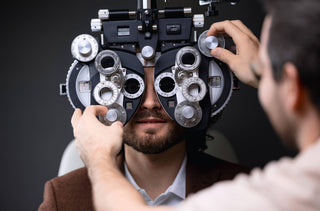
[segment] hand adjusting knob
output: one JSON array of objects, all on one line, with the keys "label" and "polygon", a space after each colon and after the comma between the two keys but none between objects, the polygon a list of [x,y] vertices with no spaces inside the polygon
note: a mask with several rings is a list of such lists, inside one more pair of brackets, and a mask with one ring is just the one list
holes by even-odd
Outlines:
[{"label": "hand adjusting knob", "polygon": [[118,118],[119,115],[116,109],[111,109],[107,112],[106,117],[110,122],[115,122]]},{"label": "hand adjusting knob", "polygon": [[127,117],[127,115],[125,110],[123,107],[116,103],[115,103],[110,106],[108,106],[108,111],[106,115],[104,116],[99,116],[99,120],[103,123],[107,125],[111,125],[112,123],[116,121],[120,121],[123,124],[125,124]]},{"label": "hand adjusting knob", "polygon": [[209,36],[207,37],[206,37],[204,41],[205,45],[207,48],[212,50],[213,49],[217,47],[219,43],[218,38],[214,36]]},{"label": "hand adjusting knob", "polygon": [[217,47],[225,48],[225,41],[224,37],[220,35],[216,36],[207,36],[207,34],[208,30],[206,31],[204,31],[199,37],[198,42],[198,46],[201,53],[208,57],[212,57],[211,52],[211,50]]}]

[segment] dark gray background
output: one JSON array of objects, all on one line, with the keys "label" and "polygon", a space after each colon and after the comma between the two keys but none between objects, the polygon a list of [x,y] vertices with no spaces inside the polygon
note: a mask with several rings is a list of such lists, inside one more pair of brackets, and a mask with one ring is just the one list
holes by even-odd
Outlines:
[{"label": "dark gray background", "polygon": [[[96,18],[98,9],[107,8],[136,8],[136,0],[119,0],[115,1],[107,0],[93,0],[87,1],[69,0],[67,1],[10,1],[6,6],[2,5],[1,20],[1,81],[0,85],[1,115],[0,128],[2,145],[0,154],[2,163],[1,180],[0,210],[36,210],[42,199],[44,183],[57,175],[59,164],[64,148],[73,137],[70,119],[73,111],[66,97],[59,97],[59,84],[65,81],[67,71],[73,60],[70,51],[71,41],[78,35],[84,33],[90,33],[90,18]],[[259,104],[256,90],[241,84],[241,90],[234,93],[221,119],[216,123],[216,128],[220,131],[230,140],[234,147],[241,164],[252,167],[259,166],[264,166],[266,162],[289,154],[279,142]],[[219,5],[220,15],[209,22],[227,19],[240,19],[259,37],[264,14],[257,0],[242,0],[238,6],[234,7]],[[188,7],[190,1],[178,1],[168,0],[169,3],[180,2]],[[206,28],[211,24],[207,23]]]}]

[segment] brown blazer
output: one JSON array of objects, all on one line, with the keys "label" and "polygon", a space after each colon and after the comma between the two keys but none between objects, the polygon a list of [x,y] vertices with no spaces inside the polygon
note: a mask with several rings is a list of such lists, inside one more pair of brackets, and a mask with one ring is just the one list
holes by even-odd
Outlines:
[{"label": "brown blazer", "polygon": [[[55,178],[45,183],[44,199],[43,203],[40,205],[39,210],[66,210],[70,211],[93,210],[93,206],[91,188],[90,180],[89,180],[86,168],[81,168],[60,177]],[[250,169],[230,163],[203,153],[196,153],[188,155],[186,174],[186,195],[194,193],[211,185],[219,181],[233,179],[239,172],[248,173]]]}]

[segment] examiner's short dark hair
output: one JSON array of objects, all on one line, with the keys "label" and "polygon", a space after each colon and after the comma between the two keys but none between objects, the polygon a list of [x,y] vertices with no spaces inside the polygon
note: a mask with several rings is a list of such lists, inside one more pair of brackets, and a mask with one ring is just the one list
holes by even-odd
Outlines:
[{"label": "examiner's short dark hair", "polygon": [[282,67],[287,62],[292,62],[297,67],[299,76],[303,85],[307,90],[311,100],[320,114],[320,0],[266,0],[266,8],[267,12],[272,18],[268,47],[268,54],[269,54],[273,69],[273,76],[276,81],[280,81],[282,77]]}]

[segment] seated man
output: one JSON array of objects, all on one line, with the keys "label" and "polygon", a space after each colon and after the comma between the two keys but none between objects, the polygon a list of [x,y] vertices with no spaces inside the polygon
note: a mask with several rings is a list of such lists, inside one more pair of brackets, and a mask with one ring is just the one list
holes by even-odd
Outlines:
[{"label": "seated man", "polygon": [[[225,49],[217,48],[211,52],[215,57],[227,63],[241,81],[259,88],[259,99],[272,124],[285,143],[295,147],[301,151],[296,158],[288,158],[269,164],[263,171],[259,169],[253,170],[250,176],[240,175],[233,181],[219,183],[191,197],[174,208],[178,210],[295,210],[320,210],[320,90],[320,30],[318,26],[320,22],[320,0],[268,0],[268,14],[265,20],[262,32],[261,47],[259,51],[259,61],[256,61],[258,39],[239,21],[226,21],[213,24],[208,35],[224,32],[232,37],[237,47],[237,54],[233,54]],[[115,165],[116,155],[120,151],[122,129],[121,125],[115,124],[110,127],[104,126],[94,119],[94,115],[106,113],[106,109],[102,107],[90,107],[82,116],[79,110],[75,112],[72,121],[80,152],[83,159],[87,165],[93,189],[96,210],[172,210],[172,207],[147,207],[139,194],[122,176]],[[102,138],[100,134],[108,133],[110,138]],[[97,128],[94,132],[90,127]]]},{"label": "seated man", "polygon": [[[192,134],[188,133],[174,121],[169,118],[159,102],[154,89],[153,74],[153,68],[145,68],[146,86],[144,98],[140,108],[132,119],[125,125],[123,133],[124,148],[123,149],[123,159],[120,163],[121,172],[128,180],[141,194],[148,205],[175,205],[186,198],[189,194],[194,193],[219,181],[232,179],[240,172],[248,172],[248,169],[208,155],[201,152],[205,145],[205,131]],[[43,203],[40,205],[39,210],[55,210],[59,209],[72,210],[93,210],[92,195],[92,188],[88,176],[87,168],[83,168],[54,179],[46,183]],[[85,128],[90,130],[95,134],[99,135],[98,139],[107,140],[114,137],[104,130],[105,125],[89,124],[87,125],[79,125],[75,130],[75,134],[82,133],[81,130]],[[90,139],[94,140],[98,137],[86,137]],[[81,110],[76,110],[75,113],[80,114]],[[86,111],[92,110],[92,107],[88,107]],[[109,128],[118,127],[116,125]]]}]

